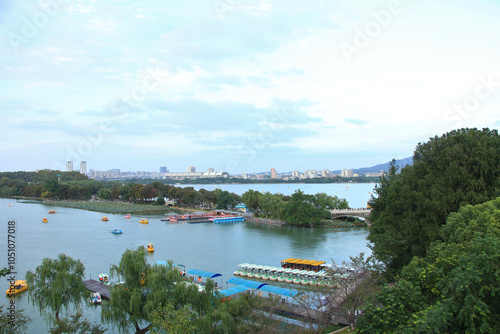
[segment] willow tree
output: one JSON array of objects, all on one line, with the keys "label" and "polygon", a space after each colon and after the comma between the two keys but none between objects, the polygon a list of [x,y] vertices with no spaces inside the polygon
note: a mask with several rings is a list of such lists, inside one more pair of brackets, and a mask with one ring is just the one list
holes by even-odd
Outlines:
[{"label": "willow tree", "polygon": [[54,313],[56,320],[60,320],[59,315],[61,311],[74,307],[79,308],[83,299],[88,295],[83,282],[85,270],[84,266],[79,260],[75,260],[64,254],[60,254],[57,259],[44,258],[41,265],[37,267],[34,272],[28,271],[26,275],[26,280],[29,286],[28,295],[29,300],[33,305],[38,307],[41,315],[46,315],[50,312]]}]

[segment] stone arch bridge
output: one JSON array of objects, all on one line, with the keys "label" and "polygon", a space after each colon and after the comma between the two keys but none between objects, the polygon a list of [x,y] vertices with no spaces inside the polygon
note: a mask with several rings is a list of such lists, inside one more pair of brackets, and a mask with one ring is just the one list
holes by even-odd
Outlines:
[{"label": "stone arch bridge", "polygon": [[332,219],[347,217],[357,217],[364,218],[367,225],[371,225],[368,219],[371,213],[371,209],[366,208],[362,208],[360,209],[339,209],[329,210],[331,213]]}]

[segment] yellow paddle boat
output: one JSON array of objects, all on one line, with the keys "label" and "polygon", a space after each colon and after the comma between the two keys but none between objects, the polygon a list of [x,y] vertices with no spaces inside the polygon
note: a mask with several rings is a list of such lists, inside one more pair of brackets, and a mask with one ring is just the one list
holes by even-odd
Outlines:
[{"label": "yellow paddle boat", "polygon": [[103,221],[109,221],[109,220],[107,216],[104,216],[100,219]]},{"label": "yellow paddle boat", "polygon": [[27,290],[28,289],[28,285],[26,281],[24,280],[16,280],[14,284],[10,285],[8,289],[6,290],[6,294],[9,296],[15,295]]},{"label": "yellow paddle boat", "polygon": [[143,218],[140,220],[141,225],[142,224],[148,224],[149,223],[147,219]]},{"label": "yellow paddle boat", "polygon": [[42,221],[42,222],[47,223],[48,221],[48,219],[47,218],[43,218]]},{"label": "yellow paddle boat", "polygon": [[154,252],[154,248],[152,243],[148,243],[147,248],[148,252]]}]

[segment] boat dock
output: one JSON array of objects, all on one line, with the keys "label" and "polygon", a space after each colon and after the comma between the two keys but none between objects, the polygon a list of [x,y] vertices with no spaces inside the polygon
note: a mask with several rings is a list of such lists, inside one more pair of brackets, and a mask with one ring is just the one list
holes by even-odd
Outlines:
[{"label": "boat dock", "polygon": [[98,281],[91,279],[87,280],[83,280],[84,286],[85,284],[86,289],[92,292],[99,292],[99,295],[100,293],[102,299],[110,300],[111,295],[110,286],[106,285],[103,284]]}]

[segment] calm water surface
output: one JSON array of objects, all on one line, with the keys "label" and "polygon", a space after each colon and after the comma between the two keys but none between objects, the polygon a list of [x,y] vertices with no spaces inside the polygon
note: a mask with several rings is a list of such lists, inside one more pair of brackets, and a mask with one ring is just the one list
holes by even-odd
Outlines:
[{"label": "calm water surface", "polygon": [[[218,284],[225,286],[238,264],[248,262],[265,265],[280,266],[280,261],[290,257],[339,262],[349,259],[349,255],[355,255],[361,252],[370,253],[366,240],[368,229],[337,229],[286,227],[278,227],[243,223],[223,225],[213,224],[199,224],[167,223],[160,220],[163,216],[132,216],[132,219],[126,219],[121,215],[115,215],[58,207],[49,207],[39,204],[18,202],[8,199],[0,199],[0,248],[5,253],[0,255],[0,268],[7,267],[7,224],[9,220],[16,220],[16,259],[17,279],[23,279],[27,270],[34,270],[41,262],[43,258],[55,258],[62,253],[82,261],[86,269],[86,278],[97,278],[99,273],[108,272],[111,264],[118,264],[124,251],[152,242],[156,251],[148,256],[150,264],[157,260],[171,260],[178,264],[184,264],[188,270],[194,268],[221,273],[222,280],[217,279]],[[16,308],[25,308],[25,313],[33,319],[28,333],[47,333],[47,326],[37,310],[30,306],[26,293],[16,296]],[[351,192],[360,185],[350,184],[347,192],[345,187],[331,188],[331,192],[342,191],[349,193],[364,193],[365,198],[357,200],[365,203],[373,186]],[[100,322],[100,308],[87,308],[84,315],[94,321]],[[123,235],[115,235],[110,232],[114,228],[121,228]],[[7,290],[7,281],[3,277],[0,287]],[[149,224],[139,224],[141,218],[149,218]],[[8,297],[3,297],[1,304],[8,306],[9,301]],[[106,214],[110,220],[104,223],[99,219]],[[49,209],[55,209],[58,214],[47,214]],[[48,217],[49,223],[42,223],[42,217]],[[279,185],[287,190],[290,185]],[[13,203],[13,207],[7,207],[7,203]],[[252,185],[250,189],[261,190]],[[115,333],[111,328],[107,333]],[[227,190],[235,192],[230,186]],[[204,184],[205,189],[211,190]]]}]

